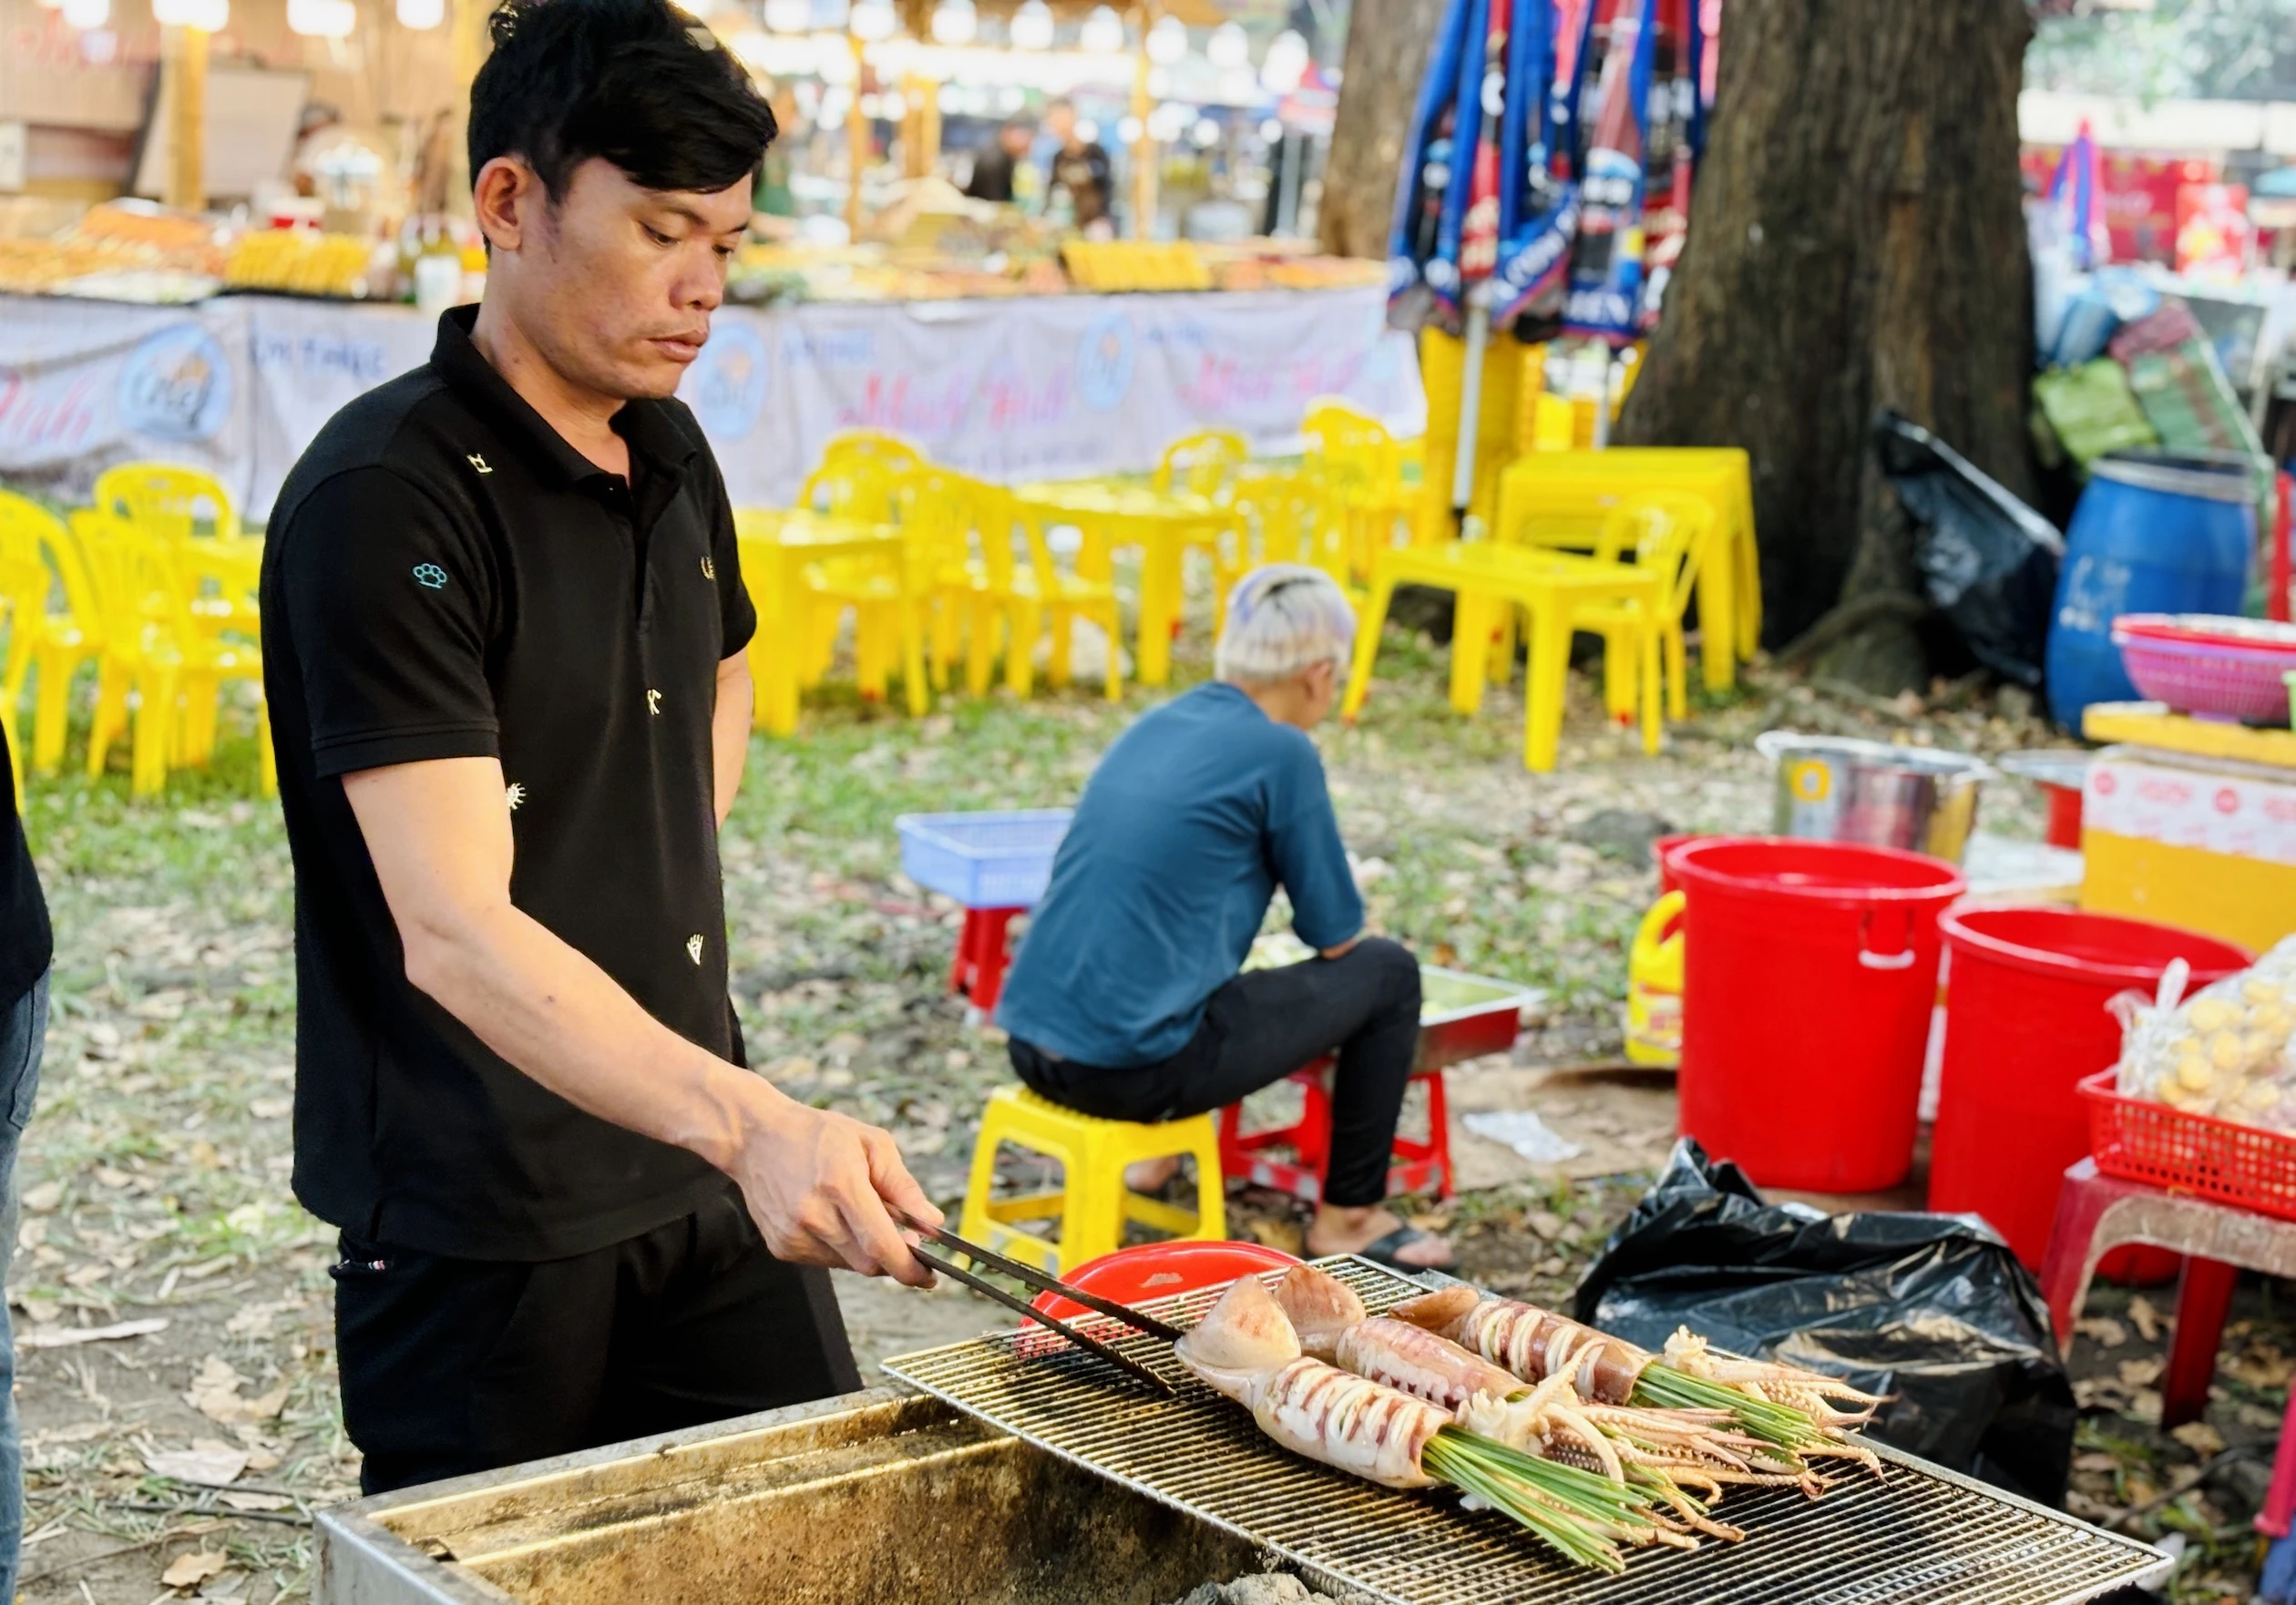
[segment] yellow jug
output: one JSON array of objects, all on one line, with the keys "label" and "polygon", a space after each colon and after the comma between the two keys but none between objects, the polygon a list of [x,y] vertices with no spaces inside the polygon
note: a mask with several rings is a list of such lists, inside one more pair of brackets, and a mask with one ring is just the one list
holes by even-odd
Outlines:
[{"label": "yellow jug", "polygon": [[1684,978],[1683,893],[1676,889],[1662,895],[1643,920],[1631,946],[1625,1048],[1626,1058],[1635,1064],[1657,1068],[1678,1066],[1682,1041],[1682,996]]}]

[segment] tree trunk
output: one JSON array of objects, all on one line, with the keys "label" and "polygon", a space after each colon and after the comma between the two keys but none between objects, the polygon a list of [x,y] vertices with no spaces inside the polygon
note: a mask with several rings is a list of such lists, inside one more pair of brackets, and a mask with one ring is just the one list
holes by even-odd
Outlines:
[{"label": "tree trunk", "polygon": [[1443,0],[1353,0],[1344,58],[1342,84],[1324,176],[1318,212],[1318,236],[1322,248],[1330,254],[1381,259],[1388,255],[1396,182],[1421,83],[1444,8]]},{"label": "tree trunk", "polygon": [[[1876,409],[1891,405],[1931,429],[2017,495],[2031,499],[2034,482],[2024,411],[2032,336],[2030,271],[2021,205],[2016,109],[2029,24],[2024,0],[1732,0],[1724,25],[1717,111],[1696,189],[1687,244],[1619,430],[1624,443],[1740,445],[1750,451],[1769,644],[1791,641],[1838,604],[1879,592],[1919,593],[1911,534],[1868,441]],[[1910,609],[1879,608],[1817,656],[1816,670],[1884,693],[1927,686],[1928,666]]]}]

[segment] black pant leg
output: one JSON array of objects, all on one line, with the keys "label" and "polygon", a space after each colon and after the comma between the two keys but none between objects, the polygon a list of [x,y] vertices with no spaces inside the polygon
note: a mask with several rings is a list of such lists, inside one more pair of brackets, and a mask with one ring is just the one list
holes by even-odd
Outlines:
[{"label": "black pant leg", "polygon": [[1333,964],[1341,985],[1360,990],[1368,1016],[1340,1046],[1333,1079],[1331,1140],[1324,1201],[1337,1207],[1361,1207],[1379,1203],[1386,1196],[1389,1167],[1401,1105],[1417,1057],[1421,1006],[1421,978],[1416,958],[1399,945],[1381,938],[1367,938]]},{"label": "black pant leg", "polygon": [[372,1494],[579,1449],[593,1444],[613,1324],[615,1248],[547,1263],[466,1261],[362,1242],[344,1236],[335,1273],[337,1355],[346,1433],[363,1452],[362,1491]]},{"label": "black pant leg", "polygon": [[1385,1197],[1388,1166],[1403,1097],[1416,1056],[1420,998],[1418,963],[1400,944],[1377,937],[1363,939],[1341,957],[1241,973],[1215,992],[1195,1038],[1170,1060],[1133,1069],[1101,1068],[1053,1059],[1022,1041],[1010,1045],[1016,1069],[1033,1089],[1055,1101],[1105,1119],[1159,1120],[1195,1115],[1230,1104],[1335,1051],[1332,1144],[1324,1198],[1335,1205],[1361,1208]]},{"label": "black pant leg", "polygon": [[736,1188],[726,1191],[683,1222],[626,1245],[620,1267],[623,1295],[600,1441],[620,1441],[852,1392],[862,1385],[828,1272],[781,1263],[770,1254]]}]

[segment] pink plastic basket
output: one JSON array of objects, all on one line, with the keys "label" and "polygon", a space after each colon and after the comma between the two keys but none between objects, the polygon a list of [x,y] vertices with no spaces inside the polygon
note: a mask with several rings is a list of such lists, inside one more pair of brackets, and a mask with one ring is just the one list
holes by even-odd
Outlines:
[{"label": "pink plastic basket", "polygon": [[2285,649],[2227,639],[2173,638],[2125,629],[2117,622],[2113,635],[2129,678],[2142,696],[2203,718],[2279,725],[2289,717],[2289,691],[2282,676],[2291,666],[2291,656]]}]

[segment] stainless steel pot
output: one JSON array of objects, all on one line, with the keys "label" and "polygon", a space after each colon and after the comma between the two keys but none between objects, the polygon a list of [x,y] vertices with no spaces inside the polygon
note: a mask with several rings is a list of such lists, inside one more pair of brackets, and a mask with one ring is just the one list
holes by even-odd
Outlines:
[{"label": "stainless steel pot", "polygon": [[1772,730],[1757,738],[1756,749],[1777,764],[1773,829],[1778,835],[1909,849],[1960,863],[1975,826],[1980,785],[1995,772],[1987,764],[1966,754]]}]

